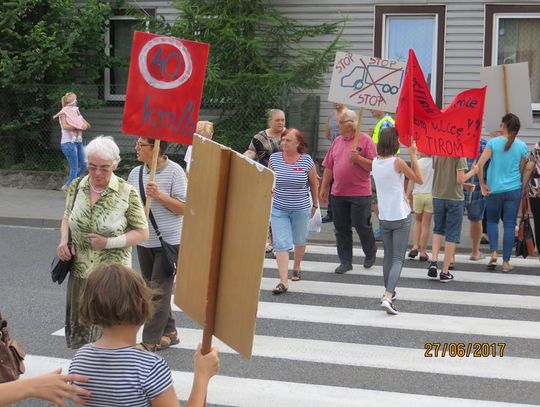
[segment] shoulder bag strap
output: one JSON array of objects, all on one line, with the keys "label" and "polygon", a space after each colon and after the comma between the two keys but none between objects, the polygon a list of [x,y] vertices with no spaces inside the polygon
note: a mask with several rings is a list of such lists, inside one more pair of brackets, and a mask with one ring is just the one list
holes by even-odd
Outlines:
[{"label": "shoulder bag strap", "polygon": [[[145,203],[146,205],[146,197],[144,185],[143,180],[143,170],[144,164],[140,166],[139,177],[139,186],[141,199],[144,207]],[[149,213],[149,219],[155,231],[157,236],[160,241],[162,240],[161,234],[158,227],[152,212],[150,208]]]},{"label": "shoulder bag strap", "polygon": [[[81,180],[80,176],[77,180],[75,188],[75,190],[71,205],[70,212],[70,214],[73,210],[74,206],[77,196],[79,189],[80,181],[81,183]],[[71,229],[69,228],[69,224],[68,227],[68,245],[70,245],[72,241]]]}]

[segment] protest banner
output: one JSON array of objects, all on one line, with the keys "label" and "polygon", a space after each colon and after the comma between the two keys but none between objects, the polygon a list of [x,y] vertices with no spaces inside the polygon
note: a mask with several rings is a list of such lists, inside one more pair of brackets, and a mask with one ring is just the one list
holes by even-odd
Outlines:
[{"label": "protest banner", "polygon": [[395,124],[399,134],[400,142],[408,147],[411,142],[411,136],[415,140],[419,152],[430,155],[458,157],[477,158],[479,141],[481,134],[486,88],[470,89],[459,93],[448,106],[440,110],[433,100],[421,68],[412,49],[410,49],[403,87],[400,95]]},{"label": "protest banner", "polygon": [[142,32],[134,33],[122,126],[123,132],[127,134],[185,144],[191,144],[198,117],[209,48],[208,44]]},{"label": "protest banner", "polygon": [[403,81],[406,63],[397,61],[359,55],[348,52],[337,52],[334,63],[328,101],[388,112],[395,112],[397,107],[399,94]]},{"label": "protest banner", "polygon": [[481,84],[487,86],[484,127],[488,131],[494,131],[499,130],[501,119],[506,113],[512,113],[518,116],[520,120],[522,128],[531,127],[533,122],[531,103],[530,79],[527,61],[522,63],[508,64],[482,68],[480,70],[480,74]]},{"label": "protest banner", "polygon": [[271,205],[271,197],[274,175],[271,170],[217,143],[196,135],[194,140],[183,226],[182,241],[179,254],[177,278],[174,301],[184,312],[203,327],[203,353],[208,349],[213,334],[247,359],[251,357],[267,236]]}]

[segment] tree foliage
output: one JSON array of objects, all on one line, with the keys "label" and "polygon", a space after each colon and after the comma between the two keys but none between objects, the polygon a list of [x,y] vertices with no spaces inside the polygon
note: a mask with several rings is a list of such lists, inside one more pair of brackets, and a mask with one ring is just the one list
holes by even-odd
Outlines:
[{"label": "tree foliage", "polygon": [[[150,19],[150,31],[211,44],[206,78],[203,104],[207,107],[220,109],[221,117],[216,126],[216,133],[221,142],[245,147],[254,132],[266,126],[265,110],[277,107],[287,110],[287,95],[291,92],[319,88],[339,48],[343,21],[311,25],[304,25],[293,19],[282,15],[266,0],[181,0],[174,3],[180,14],[172,25],[159,18]],[[243,126],[238,126],[238,117],[244,118]]]},{"label": "tree foliage", "polygon": [[23,155],[32,153],[16,147],[14,140],[15,136],[19,144],[24,139],[31,141],[30,145],[41,147],[49,141],[48,131],[39,131],[40,128],[49,129],[45,122],[50,120],[51,99],[57,105],[61,95],[70,89],[58,88],[50,85],[71,83],[86,84],[97,83],[102,77],[104,67],[109,63],[104,51],[104,36],[111,11],[111,3],[95,0],[86,1],[76,7],[72,0],[21,0],[0,2],[0,139],[6,139],[13,147],[11,153],[17,157],[10,157],[16,161],[24,159]]}]

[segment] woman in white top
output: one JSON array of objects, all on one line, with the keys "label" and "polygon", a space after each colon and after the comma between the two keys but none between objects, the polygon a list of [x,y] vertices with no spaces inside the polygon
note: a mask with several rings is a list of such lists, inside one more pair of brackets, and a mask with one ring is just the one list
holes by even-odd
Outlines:
[{"label": "woman in white top", "polygon": [[383,268],[385,290],[380,306],[390,314],[399,314],[393,303],[395,296],[395,289],[401,273],[407,247],[411,223],[411,209],[405,195],[404,183],[405,177],[418,184],[423,184],[423,179],[416,156],[416,145],[413,141],[409,149],[411,161],[411,169],[404,160],[396,156],[399,146],[398,131],[394,127],[382,129],[377,146],[377,155],[372,164],[372,173],[376,184],[379,210],[379,220],[384,249]]}]

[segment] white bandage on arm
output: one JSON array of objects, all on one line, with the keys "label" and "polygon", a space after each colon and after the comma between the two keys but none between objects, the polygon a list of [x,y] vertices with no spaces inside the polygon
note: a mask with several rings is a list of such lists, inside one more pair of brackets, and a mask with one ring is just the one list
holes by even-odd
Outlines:
[{"label": "white bandage on arm", "polygon": [[107,238],[107,242],[105,247],[106,249],[110,249],[123,248],[127,246],[127,241],[126,234],[122,234],[122,235],[115,237],[111,237]]}]

